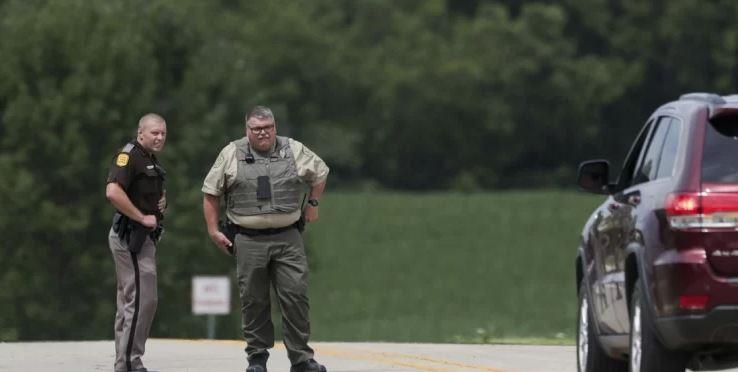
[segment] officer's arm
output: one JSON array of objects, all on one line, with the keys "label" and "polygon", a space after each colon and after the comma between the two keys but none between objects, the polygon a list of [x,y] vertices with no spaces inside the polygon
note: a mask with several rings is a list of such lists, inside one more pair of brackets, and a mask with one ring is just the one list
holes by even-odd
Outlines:
[{"label": "officer's arm", "polygon": [[[319,220],[318,206],[313,206],[307,203],[304,213],[306,222],[313,222]],[[319,200],[322,194],[326,184],[325,180],[313,185],[311,188],[308,199],[312,199]]]},{"label": "officer's arm", "polygon": [[214,243],[224,252],[230,255],[227,248],[233,244],[225,235],[218,230],[219,210],[219,196],[215,196],[210,194],[204,193],[203,204],[203,211],[209,236]]},{"label": "officer's arm", "polygon": [[218,231],[219,209],[219,197],[205,193],[203,201],[203,210],[207,228],[208,232],[211,236]]},{"label": "officer's arm", "polygon": [[127,216],[131,219],[142,224],[143,226],[151,227],[152,223],[151,219],[153,218],[153,227],[156,227],[156,217],[152,215],[146,216],[137,208],[133,204],[126,193],[118,183],[114,182],[109,182],[106,187],[106,197],[117,210]]}]

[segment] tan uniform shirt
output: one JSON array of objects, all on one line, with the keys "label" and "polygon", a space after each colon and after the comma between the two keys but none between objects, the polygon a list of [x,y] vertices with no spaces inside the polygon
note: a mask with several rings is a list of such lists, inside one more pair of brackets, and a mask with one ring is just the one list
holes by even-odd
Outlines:
[{"label": "tan uniform shirt", "polygon": [[[225,147],[221,151],[206,177],[201,192],[215,196],[221,196],[235,181],[237,170],[236,145],[232,142]],[[294,156],[298,176],[311,186],[319,184],[325,181],[329,173],[329,169],[323,160],[301,143],[288,137],[289,144]],[[229,219],[242,227],[258,229],[265,228],[276,228],[291,225],[299,219],[302,211],[298,210],[290,213],[276,213],[248,216],[234,216],[227,210],[226,214]]]}]

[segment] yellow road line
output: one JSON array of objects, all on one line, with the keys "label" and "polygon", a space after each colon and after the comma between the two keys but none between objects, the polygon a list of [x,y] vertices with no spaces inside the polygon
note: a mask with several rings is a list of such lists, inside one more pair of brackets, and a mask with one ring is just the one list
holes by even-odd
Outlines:
[{"label": "yellow road line", "polygon": [[[321,354],[334,357],[373,362],[394,366],[406,367],[423,371],[443,372],[464,370],[494,372],[505,372],[505,370],[485,366],[470,364],[448,359],[442,359],[419,355],[407,354],[383,351],[376,351],[354,347],[343,347],[319,343],[315,343],[314,348]],[[170,341],[186,343],[200,343],[205,342],[209,343],[232,344],[243,345],[244,341],[236,340],[182,339],[158,339],[164,341]],[[284,349],[284,345],[280,343],[276,343],[275,349]]]},{"label": "yellow road line", "polygon": [[153,338],[155,339],[148,339],[150,340],[163,341],[167,342],[192,343],[208,343],[231,344],[244,344],[245,346],[245,341],[239,340],[226,340],[220,339],[216,340],[212,339],[167,339],[161,338],[163,339],[159,339]]},{"label": "yellow road line", "polygon": [[391,365],[408,367],[426,371],[458,371],[462,369],[477,371],[498,372],[504,372],[504,370],[484,366],[469,364],[453,360],[435,358],[424,356],[391,352],[381,352],[357,348],[346,348],[318,344],[314,347],[321,354],[357,360],[373,361]]}]

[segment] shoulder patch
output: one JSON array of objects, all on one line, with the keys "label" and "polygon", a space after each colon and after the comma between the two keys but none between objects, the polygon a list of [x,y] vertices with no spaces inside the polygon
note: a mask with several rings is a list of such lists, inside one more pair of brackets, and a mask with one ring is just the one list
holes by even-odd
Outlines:
[{"label": "shoulder patch", "polygon": [[128,164],[129,160],[129,155],[125,153],[121,153],[117,156],[116,161],[116,165],[120,167],[126,166]]},{"label": "shoulder patch", "polygon": [[130,143],[128,143],[122,148],[121,152],[124,153],[130,153],[130,151],[134,148],[134,144]]}]

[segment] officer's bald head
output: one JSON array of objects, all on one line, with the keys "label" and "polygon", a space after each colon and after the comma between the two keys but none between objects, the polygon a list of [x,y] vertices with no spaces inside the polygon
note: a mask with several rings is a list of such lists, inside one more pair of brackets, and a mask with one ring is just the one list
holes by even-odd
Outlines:
[{"label": "officer's bald head", "polygon": [[146,126],[158,123],[166,125],[166,123],[163,117],[155,113],[148,113],[143,116],[140,119],[138,123],[138,129],[139,133]]},{"label": "officer's bald head", "polygon": [[141,117],[138,124],[137,139],[140,144],[149,152],[159,152],[163,147],[166,140],[166,123],[162,116],[154,113],[149,113]]}]

